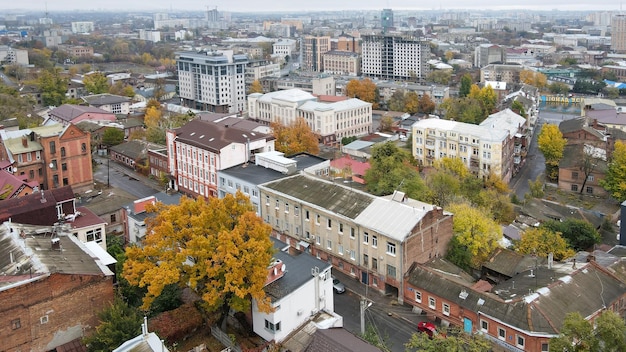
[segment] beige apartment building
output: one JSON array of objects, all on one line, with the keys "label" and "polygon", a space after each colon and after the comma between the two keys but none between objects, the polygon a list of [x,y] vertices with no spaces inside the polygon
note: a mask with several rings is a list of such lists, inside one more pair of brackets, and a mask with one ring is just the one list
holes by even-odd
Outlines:
[{"label": "beige apartment building", "polygon": [[397,296],[402,302],[403,277],[414,262],[423,263],[432,258],[444,256],[449,242],[452,237],[452,214],[436,206],[410,199],[400,192],[384,197],[376,197],[344,185],[302,174],[259,185],[261,217],[274,228],[273,235],[293,247],[308,252],[322,260],[332,263],[334,268],[352,276],[374,289]]},{"label": "beige apartment building", "polygon": [[361,71],[361,64],[360,55],[356,53],[345,51],[329,51],[323,55],[323,62],[324,72],[329,74],[340,75],[353,76],[355,77],[360,75]]}]

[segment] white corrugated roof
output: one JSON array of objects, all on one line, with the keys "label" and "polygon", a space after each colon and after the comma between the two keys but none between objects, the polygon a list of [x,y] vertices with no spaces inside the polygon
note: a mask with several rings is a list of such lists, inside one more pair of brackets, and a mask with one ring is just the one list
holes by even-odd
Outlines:
[{"label": "white corrugated roof", "polygon": [[478,125],[434,118],[428,118],[430,119],[425,119],[415,122],[412,126],[419,128],[424,128],[435,129],[441,131],[450,131],[455,132],[461,135],[469,135],[478,137],[484,141],[492,141],[499,142],[504,140],[509,134],[508,130],[503,129],[499,129]]},{"label": "white corrugated roof", "polygon": [[421,220],[427,212],[433,209],[433,205],[410,199],[405,202],[396,201],[391,199],[392,196],[387,196],[374,199],[371,204],[358,215],[355,220],[356,223],[366,228],[371,229],[383,235],[401,242],[405,240],[412,230]]},{"label": "white corrugated roof", "polygon": [[314,100],[317,98],[310,93],[309,93],[300,89],[296,88],[292,89],[277,91],[264,94],[259,100],[265,102],[270,103],[274,100],[280,100],[292,102],[300,102],[308,100]]},{"label": "white corrugated roof", "polygon": [[491,115],[480,124],[480,126],[497,129],[501,129],[509,131],[510,135],[515,135],[518,131],[520,126],[526,125],[526,119],[508,108],[498,112]]}]

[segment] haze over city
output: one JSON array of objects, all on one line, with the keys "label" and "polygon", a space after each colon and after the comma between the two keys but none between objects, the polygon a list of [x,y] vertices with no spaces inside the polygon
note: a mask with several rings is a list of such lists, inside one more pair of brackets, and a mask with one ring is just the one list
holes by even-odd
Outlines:
[{"label": "haze over city", "polygon": [[344,1],[322,0],[312,2],[296,1],[274,1],[270,4],[263,2],[249,0],[227,1],[223,0],[215,1],[194,1],[190,0],[176,1],[159,0],[148,2],[129,2],[121,0],[114,0],[96,3],[76,0],[65,0],[44,2],[39,0],[27,0],[16,3],[7,1],[0,4],[0,9],[13,11],[24,10],[40,10],[44,12],[46,5],[49,11],[81,10],[100,11],[131,10],[153,10],[164,9],[185,10],[202,10],[208,8],[217,8],[223,11],[242,12],[261,11],[265,12],[276,11],[329,11],[357,9],[362,10],[378,10],[382,8],[425,10],[442,9],[492,9],[497,10],[516,9],[545,10],[557,9],[562,11],[567,10],[583,10],[588,11],[619,10],[621,6],[620,2],[608,0],[589,2],[575,2],[564,0],[553,0],[549,2],[538,0],[531,0],[513,4],[492,0],[482,0],[470,2],[462,0],[449,0],[430,3],[422,3],[409,0],[381,1],[366,0],[362,1],[348,0]]}]

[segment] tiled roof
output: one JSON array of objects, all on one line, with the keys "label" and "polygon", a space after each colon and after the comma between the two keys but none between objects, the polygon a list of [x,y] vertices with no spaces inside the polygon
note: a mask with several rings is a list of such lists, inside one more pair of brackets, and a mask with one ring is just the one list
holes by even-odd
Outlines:
[{"label": "tiled roof", "polygon": [[64,104],[50,111],[49,114],[50,116],[54,116],[65,121],[70,122],[85,113],[111,114],[110,112],[94,107],[88,106],[72,105],[68,104]]},{"label": "tiled roof", "polygon": [[70,185],[65,187],[49,190],[42,191],[18,198],[7,199],[0,202],[0,222],[6,221],[10,219],[15,222],[26,224],[50,226],[58,221],[56,206],[61,203],[67,202],[71,204],[64,207],[62,212],[69,214],[73,212],[73,204],[74,194]]}]

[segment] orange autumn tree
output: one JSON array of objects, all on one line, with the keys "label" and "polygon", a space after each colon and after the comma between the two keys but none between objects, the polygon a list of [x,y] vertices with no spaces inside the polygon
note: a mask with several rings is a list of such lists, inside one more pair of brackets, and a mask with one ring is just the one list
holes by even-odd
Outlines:
[{"label": "orange autumn tree", "polygon": [[312,154],[319,154],[319,142],[317,137],[303,118],[298,118],[287,126],[281,124],[277,122],[272,122],[271,127],[275,139],[275,149],[283,153],[288,156],[303,152],[306,152]]},{"label": "orange autumn tree", "polygon": [[149,206],[147,210],[157,213],[156,217],[149,219],[146,236],[142,247],[132,246],[126,249],[127,258],[123,267],[123,276],[132,285],[146,288],[147,292],[143,299],[142,309],[147,310],[167,285],[174,284],[189,288],[201,297],[207,310],[227,312],[229,308],[239,311],[249,311],[251,299],[255,299],[261,312],[271,312],[270,301],[263,290],[273,253],[273,246],[269,236],[272,228],[256,215],[255,208],[246,196],[239,192],[235,196],[229,195],[222,199],[211,198],[207,201],[201,197],[194,199],[183,197],[178,205],[161,205]]}]

